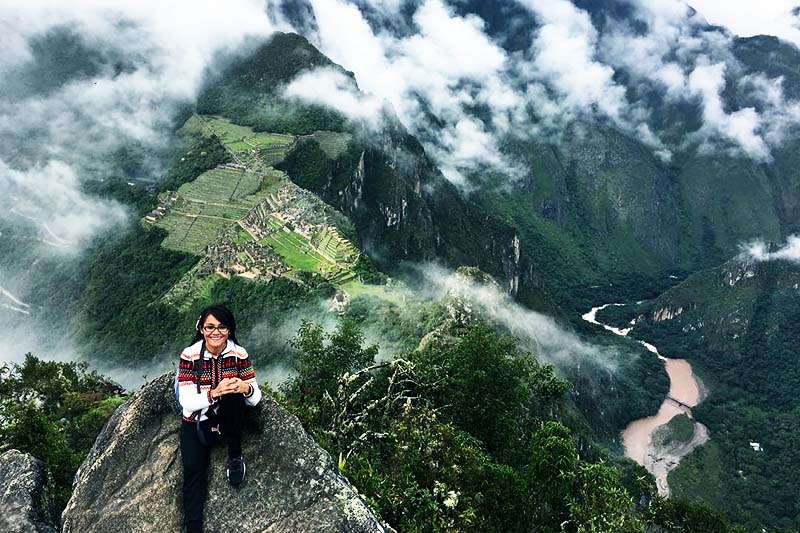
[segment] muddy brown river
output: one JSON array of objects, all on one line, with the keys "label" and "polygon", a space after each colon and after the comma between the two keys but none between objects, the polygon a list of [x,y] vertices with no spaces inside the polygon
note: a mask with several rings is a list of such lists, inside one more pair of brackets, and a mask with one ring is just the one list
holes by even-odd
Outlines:
[{"label": "muddy brown river", "polygon": [[[675,416],[683,413],[692,418],[691,408],[697,405],[702,399],[703,395],[701,383],[693,373],[691,366],[685,359],[669,359],[660,355],[656,347],[643,341],[638,341],[663,362],[670,381],[669,393],[655,415],[633,421],[622,431],[622,441],[626,456],[643,466],[655,477],[659,492],[662,496],[669,496],[670,492],[667,477],[670,471],[677,467],[681,459],[708,440],[709,436],[708,428],[695,420],[693,437],[690,442],[667,447],[654,445],[653,440],[653,433],[660,427],[666,424]],[[626,336],[630,330],[617,328],[600,323],[596,319],[597,312],[609,306],[622,304],[607,304],[594,308],[582,316],[585,321],[600,325],[619,336]]]}]

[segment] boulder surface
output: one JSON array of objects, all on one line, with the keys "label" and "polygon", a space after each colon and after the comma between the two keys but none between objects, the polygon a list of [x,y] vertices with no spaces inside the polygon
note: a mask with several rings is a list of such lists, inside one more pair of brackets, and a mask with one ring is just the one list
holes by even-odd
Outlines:
[{"label": "boulder surface", "polygon": [[0,454],[0,510],[0,531],[7,533],[57,533],[57,515],[54,511],[53,500],[53,485],[44,463],[28,454],[12,449]]},{"label": "boulder surface", "polygon": [[[225,475],[226,449],[218,445],[212,452],[204,519],[206,532],[384,532],[384,527],[346,479],[337,470],[329,454],[315,443],[303,429],[298,419],[279,406],[266,393],[259,404],[248,413],[248,427],[243,438],[243,454],[247,462],[247,480],[238,490],[228,485]],[[92,449],[76,475],[73,495],[62,515],[63,531],[69,533],[181,531],[182,513],[182,471],[179,444],[180,419],[174,397],[173,374],[167,373],[149,383],[117,410],[98,437]]]}]

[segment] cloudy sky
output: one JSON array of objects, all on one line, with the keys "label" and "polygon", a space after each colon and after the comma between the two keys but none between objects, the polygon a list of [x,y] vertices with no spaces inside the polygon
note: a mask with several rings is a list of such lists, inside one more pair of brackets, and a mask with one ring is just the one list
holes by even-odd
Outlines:
[{"label": "cloudy sky", "polygon": [[792,10],[800,5],[800,0],[764,0],[760,1],[748,0],[690,0],[690,5],[702,13],[710,23],[725,26],[739,36],[746,37],[761,34],[774,35],[800,46],[800,27],[798,27],[798,18],[792,14]]},{"label": "cloudy sky", "polygon": [[[451,3],[440,0],[310,0],[318,27],[311,40],[336,62],[355,73],[362,93],[358,93],[333,71],[307,73],[288,88],[287,95],[333,106],[359,120],[378,122],[387,102],[409,129],[419,137],[450,180],[464,186],[466,175],[486,168],[512,179],[520,173],[517,162],[502,153],[503,142],[520,134],[557,140],[568,124],[585,119],[605,121],[645,142],[656,156],[667,161],[680,150],[727,151],[767,163],[789,129],[800,119],[800,105],[785,98],[782,79],[757,74],[741,77],[742,68],[733,55],[731,34],[706,28],[706,18],[693,14],[684,0],[626,0],[633,8],[632,20],[613,20],[603,29],[596,27],[590,14],[566,0],[517,0],[515,4],[529,16],[524,25],[533,28],[527,48],[511,52],[503,47],[503,35],[490,34],[485,21],[476,16],[459,14]],[[724,22],[743,32],[745,25],[756,31],[793,35],[789,15],[793,3],[767,0],[754,9],[751,2],[725,3],[726,12],[710,1],[708,20]],[[701,127],[669,141],[651,117],[658,112],[643,94],[661,93],[661,105],[688,104],[695,106],[702,119]],[[746,104],[731,106],[724,96],[735,78],[738,92]],[[399,23],[402,5],[414,7],[410,23]],[[630,81],[622,85],[619,74],[628,74]],[[648,30],[643,34],[638,30],[643,23]]]}]

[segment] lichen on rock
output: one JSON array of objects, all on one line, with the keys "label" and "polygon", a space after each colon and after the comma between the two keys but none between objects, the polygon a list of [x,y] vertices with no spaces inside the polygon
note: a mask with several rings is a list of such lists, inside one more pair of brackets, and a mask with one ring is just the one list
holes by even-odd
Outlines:
[{"label": "lichen on rock", "polygon": [[55,533],[57,520],[53,497],[53,483],[43,462],[25,453],[12,449],[0,454],[0,504],[3,510],[0,514],[0,531],[7,533]]}]

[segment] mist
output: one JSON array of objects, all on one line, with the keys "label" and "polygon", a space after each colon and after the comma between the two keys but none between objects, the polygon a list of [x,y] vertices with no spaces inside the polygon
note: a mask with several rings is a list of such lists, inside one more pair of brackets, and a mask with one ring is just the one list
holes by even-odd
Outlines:
[{"label": "mist", "polygon": [[420,290],[429,297],[441,300],[459,300],[480,318],[490,323],[499,325],[515,338],[521,348],[534,354],[543,362],[552,364],[561,369],[578,367],[582,364],[602,368],[610,372],[616,371],[618,355],[615,351],[584,342],[574,333],[559,325],[552,317],[524,307],[514,301],[494,282],[477,282],[462,274],[450,271],[437,265],[426,264],[416,267],[424,282]]},{"label": "mist", "polygon": [[[218,71],[223,58],[247,53],[277,30],[300,31],[333,60],[354,73],[358,86],[331,69],[305,72],[284,89],[288,97],[326,105],[379,130],[390,112],[419,138],[449,180],[465,189],[482,175],[504,176],[512,183],[526,173],[525,165],[505,149],[511,141],[533,139],[558,141],[571,124],[595,121],[613,126],[641,140],[662,162],[685,150],[724,150],[765,163],[800,122],[800,104],[785,94],[782,79],[745,71],[732,54],[733,33],[710,25],[683,0],[628,0],[630,19],[600,18],[566,0],[504,0],[497,4],[515,9],[521,22],[504,28],[466,11],[465,2],[437,0],[309,0],[305,2],[238,0],[225,3],[182,0],[170,3],[81,0],[62,5],[45,0],[3,2],[0,11],[0,173],[0,318],[16,327],[18,342],[5,360],[18,360],[27,351],[69,359],[81,352],[59,323],[44,323],[36,318],[47,305],[40,286],[69,279],[96,238],[124,231],[135,221],[129,207],[85,192],[89,183],[115,179],[145,189],[162,178],[178,112],[195,98],[208,71]],[[556,362],[611,359],[562,330],[550,319],[517,307],[485,288],[461,287],[481,308],[534,350]],[[653,93],[666,105],[690,105],[698,111],[700,127],[676,139],[668,125],[654,119]],[[297,325],[286,321],[282,331],[254,328],[254,333],[290,339]],[[786,251],[772,252],[755,246],[753,257],[794,258],[791,240]],[[368,341],[382,344],[382,358],[399,349],[367,328]],[[448,276],[435,274],[428,283],[448,291]],[[136,160],[133,172],[119,164],[121,152]],[[741,97],[734,105],[724,96],[734,88]],[[293,3],[292,17],[280,8]]]},{"label": "mist", "polygon": [[[126,231],[135,220],[129,207],[86,192],[88,183],[115,180],[129,183],[130,187],[147,188],[164,176],[166,157],[174,143],[175,115],[182,107],[193,102],[207,72],[223,58],[245,52],[269,37],[277,25],[267,17],[266,3],[258,0],[157,2],[148,0],[127,3],[96,0],[55,3],[45,0],[3,2],[0,6],[0,39],[4,52],[0,58],[0,187],[4,192],[0,197],[0,318],[15,329],[15,341],[2,357],[5,362],[20,361],[27,351],[48,359],[79,360],[80,350],[71,334],[70,319],[77,309],[51,310],[47,293],[50,286],[65,292],[79,274],[85,252],[98,237]],[[140,373],[105,367],[99,361],[96,366],[127,387],[141,383]],[[122,156],[134,161],[132,172],[119,162]]]},{"label": "mist", "polygon": [[[291,88],[290,95],[328,105],[355,119],[379,128],[381,104],[390,105],[403,124],[420,139],[450,181],[469,190],[469,179],[488,170],[513,182],[522,175],[522,163],[503,150],[510,140],[534,138],[558,142],[567,128],[576,122],[595,121],[610,124],[642,141],[661,161],[670,161],[676,152],[721,150],[759,162],[770,162],[773,150],[784,142],[790,129],[800,122],[799,103],[784,96],[781,79],[753,73],[734,86],[742,97],[736,105],[724,96],[732,88],[732,77],[741,76],[744,68],[733,55],[733,35],[723,28],[709,26],[704,17],[682,0],[629,0],[630,17],[620,21],[608,13],[601,28],[590,13],[567,0],[510,0],[498,3],[526,14],[524,33],[511,23],[504,34],[473,13],[465,13],[462,2],[441,0],[395,1],[309,0],[316,24],[308,36],[327,56],[354,73],[362,94],[354,97],[352,88],[335,83],[323,73],[305,73]],[[674,138],[674,124],[664,124],[653,118],[662,107],[688,105],[695,107],[701,126]],[[326,88],[324,97],[312,89],[316,81]],[[511,42],[527,44],[519,50],[507,44]]]},{"label": "mist", "polygon": [[780,245],[769,245],[763,241],[756,241],[742,246],[742,253],[746,257],[759,262],[782,260],[800,263],[800,235],[792,235],[787,238],[786,244]]}]

